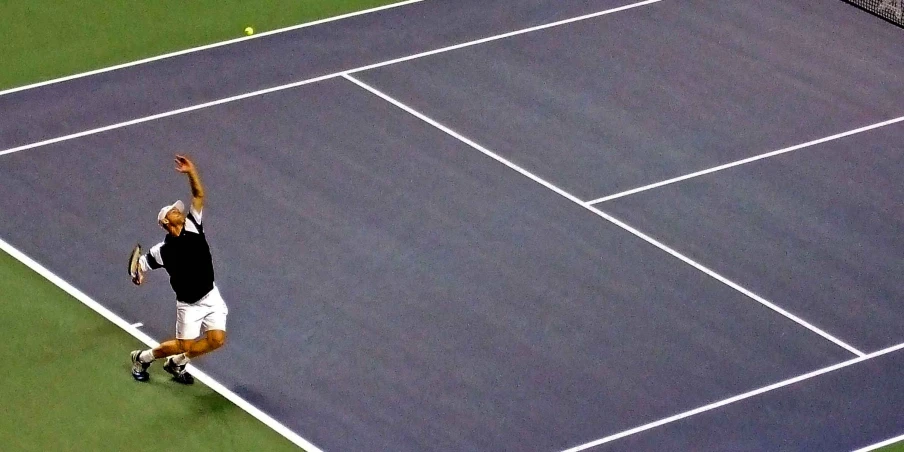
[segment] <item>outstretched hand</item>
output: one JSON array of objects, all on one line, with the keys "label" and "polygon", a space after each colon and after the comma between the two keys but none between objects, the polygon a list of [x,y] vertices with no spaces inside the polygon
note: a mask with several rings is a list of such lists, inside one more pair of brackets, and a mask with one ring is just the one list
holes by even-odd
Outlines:
[{"label": "outstretched hand", "polygon": [[176,155],[175,160],[174,159],[176,165],[175,169],[179,172],[184,174],[194,172],[195,168],[193,163],[187,156],[181,155]]},{"label": "outstretched hand", "polygon": [[186,174],[188,177],[192,193],[192,206],[196,211],[200,212],[203,207],[204,199],[204,190],[194,164],[187,156],[177,154],[175,157],[176,170],[180,173]]}]

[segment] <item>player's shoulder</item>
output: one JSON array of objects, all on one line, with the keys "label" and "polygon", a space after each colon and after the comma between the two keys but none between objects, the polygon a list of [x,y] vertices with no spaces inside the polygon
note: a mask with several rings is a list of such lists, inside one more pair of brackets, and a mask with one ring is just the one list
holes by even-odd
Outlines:
[{"label": "player's shoulder", "polygon": [[200,234],[202,233],[202,227],[200,223],[193,218],[189,216],[186,221],[184,225],[184,230],[189,233]]},{"label": "player's shoulder", "polygon": [[200,225],[203,220],[203,208],[199,209],[195,209],[193,205],[188,211],[186,217],[191,219],[195,223]]}]

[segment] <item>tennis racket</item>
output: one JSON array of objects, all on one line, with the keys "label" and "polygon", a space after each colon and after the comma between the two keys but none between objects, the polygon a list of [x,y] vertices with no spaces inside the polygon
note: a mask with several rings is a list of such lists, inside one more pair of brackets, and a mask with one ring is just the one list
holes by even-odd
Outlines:
[{"label": "tennis racket", "polygon": [[134,284],[139,285],[141,284],[141,278],[139,264],[139,259],[142,253],[141,246],[140,244],[136,244],[131,253],[129,259],[128,268],[128,272],[131,279]]}]

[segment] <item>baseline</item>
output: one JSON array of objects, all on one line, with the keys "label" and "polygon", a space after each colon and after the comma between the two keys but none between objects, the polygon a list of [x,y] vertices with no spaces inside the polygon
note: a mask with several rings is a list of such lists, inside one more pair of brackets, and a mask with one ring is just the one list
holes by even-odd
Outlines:
[{"label": "baseline", "polygon": [[855,450],[854,452],[867,452],[871,451],[899,442],[904,441],[904,435],[900,435],[868,446]]}]

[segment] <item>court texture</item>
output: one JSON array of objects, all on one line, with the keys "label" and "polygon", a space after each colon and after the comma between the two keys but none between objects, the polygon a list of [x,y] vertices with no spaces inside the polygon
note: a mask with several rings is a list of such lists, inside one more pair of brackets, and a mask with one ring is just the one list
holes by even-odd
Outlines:
[{"label": "court texture", "polygon": [[[122,444],[182,444],[184,434],[222,450],[431,451],[842,451],[875,449],[904,438],[904,206],[904,30],[841,1],[727,0],[417,0],[115,67],[0,91],[0,228],[4,399],[8,418],[0,423],[0,450],[110,450],[103,437],[129,431]],[[155,365],[149,385],[130,381],[128,351],[173,335],[174,304],[165,274],[152,273],[143,287],[132,286],[125,273],[126,256],[136,241],[149,246],[163,238],[155,216],[160,206],[189,196],[188,183],[172,169],[172,155],[183,152],[195,158],[208,193],[204,219],[221,290],[230,308],[229,343],[222,351],[196,361],[197,386],[177,386]]]}]

